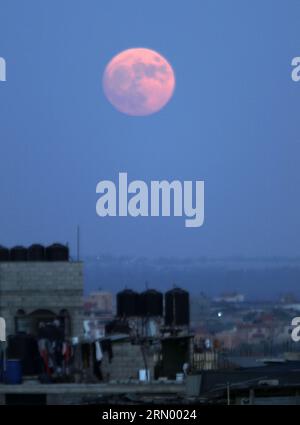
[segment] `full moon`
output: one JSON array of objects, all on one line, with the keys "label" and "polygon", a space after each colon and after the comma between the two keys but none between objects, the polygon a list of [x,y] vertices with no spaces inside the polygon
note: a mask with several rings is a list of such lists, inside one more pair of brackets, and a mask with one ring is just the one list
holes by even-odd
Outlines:
[{"label": "full moon", "polygon": [[175,77],[173,69],[166,59],[156,51],[145,48],[133,48],[121,52],[114,57],[108,64],[105,69],[103,79],[103,86],[104,92],[107,98],[115,108],[123,113],[134,116],[144,116],[152,114],[162,109],[168,102],[173,94],[175,86]]}]

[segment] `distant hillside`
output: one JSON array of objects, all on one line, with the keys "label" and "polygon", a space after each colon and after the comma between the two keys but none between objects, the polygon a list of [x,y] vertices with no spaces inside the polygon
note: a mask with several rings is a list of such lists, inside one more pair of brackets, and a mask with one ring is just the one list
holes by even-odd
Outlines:
[{"label": "distant hillside", "polygon": [[224,291],[238,291],[244,293],[249,299],[273,299],[286,292],[291,292],[300,297],[300,258],[286,259],[282,258],[260,259],[246,259],[242,258],[226,259],[210,259],[202,258],[196,259],[188,258],[184,259],[168,258],[149,259],[143,258],[115,257],[107,255],[103,255],[96,258],[85,258],[85,292],[102,288],[116,292],[126,287],[138,290],[143,290],[147,280],[149,286],[164,291],[171,288],[175,284],[195,293],[204,292],[211,296],[215,296]]}]

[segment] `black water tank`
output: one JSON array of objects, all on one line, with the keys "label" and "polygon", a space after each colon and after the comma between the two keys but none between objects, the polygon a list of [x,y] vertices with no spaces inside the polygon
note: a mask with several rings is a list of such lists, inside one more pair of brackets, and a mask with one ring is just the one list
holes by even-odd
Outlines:
[{"label": "black water tank", "polygon": [[28,261],[44,261],[45,259],[45,250],[44,246],[37,244],[32,244],[28,249]]},{"label": "black water tank", "polygon": [[165,293],[165,324],[168,326],[183,326],[188,325],[190,320],[189,303],[189,293],[181,288],[175,288]]},{"label": "black water tank", "polygon": [[139,295],[138,293],[134,291],[129,289],[125,289],[117,294],[117,316],[120,317],[129,317],[138,316],[139,314]]},{"label": "black water tank", "polygon": [[10,257],[11,261],[27,261],[28,255],[28,249],[22,246],[16,246],[10,249]]},{"label": "black water tank", "polygon": [[46,248],[46,259],[49,261],[68,261],[69,259],[69,248],[66,246],[58,243],[54,243]]},{"label": "black water tank", "polygon": [[145,317],[154,316],[163,316],[163,294],[153,289],[149,289],[140,294],[139,301],[140,306],[139,310],[141,316]]},{"label": "black water tank", "polygon": [[9,249],[3,246],[0,246],[0,261],[3,262],[9,261],[10,257]]}]

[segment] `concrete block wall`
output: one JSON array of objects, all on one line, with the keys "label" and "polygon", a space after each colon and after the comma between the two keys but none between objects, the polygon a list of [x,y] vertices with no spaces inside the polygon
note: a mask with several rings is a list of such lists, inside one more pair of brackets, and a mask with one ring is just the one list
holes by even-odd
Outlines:
[{"label": "concrete block wall", "polygon": [[[133,345],[130,341],[120,342],[112,342],[113,357],[111,363],[109,363],[109,359],[107,353],[105,353],[102,362],[101,367],[104,379],[113,380],[126,380],[131,378],[138,379],[138,373],[140,369],[145,369],[145,366],[140,345]],[[150,375],[153,379],[154,373],[154,356],[146,347],[145,352],[147,362],[147,366],[150,371]]]}]

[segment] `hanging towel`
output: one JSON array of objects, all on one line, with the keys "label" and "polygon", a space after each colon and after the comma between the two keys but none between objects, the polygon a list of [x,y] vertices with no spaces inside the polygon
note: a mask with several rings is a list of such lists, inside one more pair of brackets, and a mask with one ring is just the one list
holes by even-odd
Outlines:
[{"label": "hanging towel", "polygon": [[99,341],[96,341],[95,343],[96,353],[96,357],[97,361],[101,361],[103,357],[102,351],[101,348]]}]

